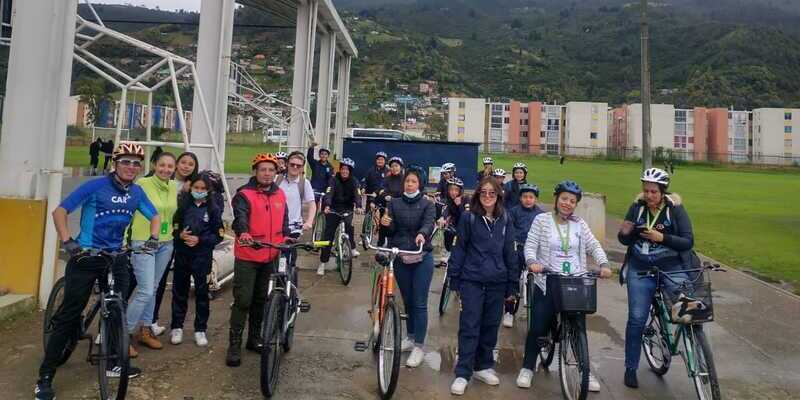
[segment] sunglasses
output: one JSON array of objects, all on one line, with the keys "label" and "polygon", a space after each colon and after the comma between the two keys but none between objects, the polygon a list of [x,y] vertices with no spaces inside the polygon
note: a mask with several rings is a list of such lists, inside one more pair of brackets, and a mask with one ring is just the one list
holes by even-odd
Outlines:
[{"label": "sunglasses", "polygon": [[136,160],[123,159],[116,161],[121,165],[127,167],[142,167],[142,161]]},{"label": "sunglasses", "polygon": [[304,165],[305,164],[289,163],[290,168],[291,167],[298,168],[302,168]]},{"label": "sunglasses", "polygon": [[481,196],[490,197],[495,197],[497,196],[497,192],[493,191],[491,191],[481,190],[480,193]]}]

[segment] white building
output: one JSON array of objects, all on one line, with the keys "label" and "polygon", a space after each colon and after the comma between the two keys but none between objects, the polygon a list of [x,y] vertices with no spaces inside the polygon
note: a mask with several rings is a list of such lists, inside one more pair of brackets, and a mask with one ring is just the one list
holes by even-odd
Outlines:
[{"label": "white building", "polygon": [[455,142],[461,142],[484,143],[484,135],[486,124],[486,103],[485,99],[475,98],[460,98],[450,97],[448,108],[449,112],[448,119],[448,141]]},{"label": "white building", "polygon": [[608,119],[607,121],[608,103],[578,102],[569,102],[566,106],[566,113],[564,131],[564,149],[566,154],[581,156],[598,155],[604,153],[607,143]]},{"label": "white building", "polygon": [[[672,149],[674,145],[675,125],[675,119],[676,115],[674,106],[670,104],[651,104],[651,148],[654,149],[661,147],[665,149]],[[627,135],[628,133],[627,147],[637,151],[641,151],[642,145],[642,104],[633,104],[628,106],[627,120]]]},{"label": "white building", "polygon": [[[673,142],[673,147],[675,151],[674,155],[678,158],[686,160],[694,160],[694,149],[695,111],[692,109],[675,109],[674,133]],[[706,143],[704,138],[703,143]]]},{"label": "white building", "polygon": [[489,102],[487,107],[489,114],[489,118],[487,118],[488,148],[488,152],[501,152],[505,151],[504,145],[508,142],[508,130],[510,122],[510,103],[505,103]]},{"label": "white building", "polygon": [[540,151],[547,154],[556,155],[560,154],[561,150],[564,114],[565,112],[565,106],[559,105],[553,105],[543,104],[541,108],[541,115],[540,119],[541,123],[540,132]]},{"label": "white building", "polygon": [[753,141],[752,145],[753,163],[782,164],[786,165],[800,163],[800,109],[761,108],[753,110]]}]

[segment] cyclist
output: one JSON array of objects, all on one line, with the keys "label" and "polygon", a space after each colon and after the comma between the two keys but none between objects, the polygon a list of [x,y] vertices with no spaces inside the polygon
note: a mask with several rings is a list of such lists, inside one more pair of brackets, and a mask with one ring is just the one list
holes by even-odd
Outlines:
[{"label": "cyclist", "polygon": [[234,273],[233,292],[234,302],[231,308],[229,336],[229,345],[226,357],[226,366],[237,367],[241,364],[241,344],[245,321],[248,321],[248,334],[246,349],[260,353],[262,345],[260,332],[264,302],[269,278],[279,259],[279,251],[269,248],[256,249],[246,245],[255,240],[279,245],[290,235],[285,194],[274,181],[277,174],[278,162],[274,155],[267,153],[260,153],[255,156],[251,163],[254,175],[247,184],[239,188],[232,201],[234,217],[232,228],[237,239],[234,244]]},{"label": "cyclist", "polygon": [[[513,222],[515,235],[515,243],[514,245],[517,255],[520,272],[525,267],[524,248],[528,233],[535,217],[544,212],[538,205],[539,190],[538,186],[526,183],[519,186],[518,192],[520,197],[519,204],[510,209],[509,213]],[[512,328],[514,319],[515,309],[513,301],[506,303],[505,311],[502,322],[503,326],[507,328]]]},{"label": "cyclist", "polygon": [[[359,253],[356,248],[352,222],[353,218],[353,209],[361,209],[361,198],[359,194],[359,186],[357,181],[352,175],[355,165],[354,161],[348,158],[343,158],[340,163],[339,171],[329,184],[327,192],[323,199],[323,211],[326,215],[325,225],[323,240],[332,242],[340,221],[340,216],[331,214],[331,210],[337,213],[350,213],[345,222],[345,228],[349,238],[353,257],[358,257]],[[322,248],[320,256],[320,264],[317,271],[317,275],[324,275],[327,264],[330,258],[332,248],[329,246]]]},{"label": "cyclist", "polygon": [[[55,398],[52,382],[59,360],[70,337],[77,329],[82,313],[88,302],[95,281],[101,278],[105,264],[94,257],[81,257],[85,250],[99,250],[117,253],[121,252],[125,230],[129,225],[135,211],[139,211],[150,220],[150,237],[146,243],[147,250],[157,249],[161,223],[154,206],[148,199],[141,187],[132,182],[141,171],[144,160],[144,150],[139,144],[123,144],[118,145],[112,155],[114,171],[106,176],[90,180],[80,186],[66,198],[52,213],[56,230],[62,242],[61,247],[71,255],[65,271],[66,284],[62,306],[52,318],[53,332],[44,353],[35,390],[35,399],[50,400]],[[129,262],[127,253],[121,253],[115,259],[112,268],[117,293],[127,293],[129,280],[128,266]],[[81,206],[80,232],[76,240],[71,237],[67,215]],[[130,377],[138,376],[142,371],[130,365],[128,372]],[[106,372],[110,376],[118,376],[121,368],[117,366]]]},{"label": "cyclist", "polygon": [[472,198],[469,212],[462,214],[458,224],[456,245],[453,249],[448,270],[452,289],[459,292],[462,306],[458,337],[458,360],[455,370],[456,377],[451,386],[451,393],[457,395],[463,394],[474,371],[475,378],[494,387],[500,383],[494,368],[493,352],[496,345],[504,301],[514,298],[518,287],[518,270],[516,256],[513,249],[514,229],[507,212],[503,209],[501,188],[495,179],[488,177],[479,183],[477,195]]},{"label": "cyclist", "polygon": [[[369,170],[363,180],[363,185],[365,194],[377,194],[381,189],[383,185],[384,179],[388,172],[388,168],[386,166],[386,162],[388,157],[386,153],[382,151],[378,151],[375,156],[375,162],[374,167]],[[374,200],[368,197],[366,205],[371,206]]]},{"label": "cyclist", "polygon": [[[546,272],[568,273],[573,274],[586,271],[588,266],[586,258],[589,254],[600,267],[600,278],[609,278],[612,274],[606,254],[585,221],[573,213],[582,197],[582,189],[577,183],[567,180],[556,185],[554,189],[554,211],[540,214],[534,219],[526,240],[524,250],[525,262],[530,272],[536,274],[534,278],[535,283],[532,316],[532,327],[527,334],[523,364],[517,379],[517,385],[522,388],[530,388],[534,369],[540,350],[538,338],[546,336],[556,315],[552,295],[546,292]],[[589,391],[596,392],[600,390],[599,383],[590,372],[589,381]],[[578,316],[578,324],[585,328],[585,316]]]},{"label": "cyclist", "polygon": [[[464,184],[462,180],[458,178],[450,178],[447,183],[447,196],[445,201],[446,205],[441,216],[437,221],[439,228],[443,229],[447,226],[451,226],[455,227],[464,211],[469,211],[469,203],[470,199],[465,195],[463,190]],[[443,261],[438,265],[446,264],[449,259],[452,248],[456,236],[455,233],[445,229],[444,236],[444,245],[445,249],[443,253]]]},{"label": "cyclist", "polygon": [[[402,158],[395,156],[390,158],[389,163],[389,170],[383,181],[382,187],[378,193],[376,200],[377,203],[384,206],[388,205],[388,202],[393,198],[399,198],[403,192],[404,163]],[[379,245],[383,245],[385,241],[385,237],[383,230],[379,230],[379,236],[378,241]]]},{"label": "cyclist", "polygon": [[[633,388],[639,387],[636,372],[641,354],[642,335],[650,310],[656,286],[655,278],[640,278],[636,274],[655,265],[664,271],[688,269],[692,268],[691,251],[694,239],[691,221],[683,206],[681,197],[674,193],[669,193],[670,176],[666,171],[656,168],[650,168],[643,173],[640,179],[642,183],[642,191],[630,207],[618,235],[619,241],[628,247],[623,274],[627,274],[628,312],[625,345],[625,366],[624,385]],[[671,274],[670,277],[678,282],[688,278],[685,274]],[[666,279],[661,282],[669,290],[673,290],[675,284]]]},{"label": "cyclist", "polygon": [[506,173],[504,169],[502,169],[498,168],[493,171],[493,176],[497,181],[499,185],[503,188],[506,175]]},{"label": "cyclist", "polygon": [[399,256],[395,271],[395,275],[403,300],[407,316],[407,336],[401,343],[401,352],[412,351],[405,364],[409,367],[414,368],[420,365],[424,358],[424,345],[427,332],[427,314],[428,295],[433,274],[433,262],[431,238],[434,228],[435,205],[423,195],[420,189],[422,180],[418,171],[410,169],[405,175],[403,196],[390,202],[386,213],[381,220],[382,230],[386,230],[390,247],[395,247],[401,250],[416,250],[422,245],[424,254],[417,255]]},{"label": "cyclist", "polygon": [[[308,179],[305,178],[303,172],[305,164],[305,156],[300,151],[295,151],[288,156],[287,169],[285,175],[279,175],[277,179],[279,187],[284,193],[286,197],[288,210],[289,222],[290,227],[301,227],[302,230],[311,230],[317,210],[314,195],[314,191]],[[306,217],[303,219],[302,210],[304,204],[308,206]]]},{"label": "cyclist", "polygon": [[494,160],[490,157],[485,157],[483,160],[483,170],[478,173],[478,182],[482,181],[484,177],[492,176],[494,171]]},{"label": "cyclist", "polygon": [[508,182],[504,185],[505,201],[504,207],[510,210],[520,203],[520,186],[527,183],[528,167],[523,163],[515,163],[512,168],[512,180]]},{"label": "cyclist", "polygon": [[[315,193],[325,193],[334,174],[333,171],[333,167],[328,160],[330,154],[330,150],[324,147],[320,147],[318,152],[319,156],[319,160],[314,158],[314,147],[318,145],[313,141],[307,152],[306,159],[311,170],[311,185]],[[315,195],[317,203],[321,200],[321,196]]]},{"label": "cyclist", "polygon": [[278,174],[285,174],[287,170],[287,166],[288,154],[282,151],[278,151],[275,155],[278,161]]},{"label": "cyclist", "polygon": [[439,196],[442,200],[446,199],[449,185],[448,182],[451,178],[455,178],[456,168],[455,164],[451,163],[446,163],[442,165],[440,179],[437,186],[437,192]]}]

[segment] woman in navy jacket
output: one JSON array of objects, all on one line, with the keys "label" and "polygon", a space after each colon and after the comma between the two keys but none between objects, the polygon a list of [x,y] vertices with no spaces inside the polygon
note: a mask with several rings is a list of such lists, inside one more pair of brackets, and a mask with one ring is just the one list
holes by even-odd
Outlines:
[{"label": "woman in navy jacket", "polygon": [[455,370],[456,378],[451,387],[451,394],[463,395],[470,378],[474,375],[479,380],[491,385],[499,385],[499,379],[493,368],[494,364],[493,353],[497,340],[504,302],[512,299],[518,288],[518,272],[516,254],[514,250],[514,226],[502,204],[502,189],[495,179],[490,176],[480,182],[477,193],[471,200],[470,211],[462,214],[458,224],[457,242],[452,252],[448,269],[452,288],[460,293],[462,308],[459,325],[458,363]]}]

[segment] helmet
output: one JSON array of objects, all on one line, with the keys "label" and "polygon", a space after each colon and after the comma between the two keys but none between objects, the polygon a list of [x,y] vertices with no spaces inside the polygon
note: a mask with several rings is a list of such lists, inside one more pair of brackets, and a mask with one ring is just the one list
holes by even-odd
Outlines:
[{"label": "helmet", "polygon": [[350,168],[351,170],[355,168],[355,163],[352,159],[348,158],[342,158],[344,159],[340,160],[340,169],[342,165],[343,166],[346,166]]},{"label": "helmet", "polygon": [[447,180],[447,184],[449,185],[453,185],[457,186],[462,189],[463,189],[464,185],[464,183],[461,179],[457,178],[452,178]]},{"label": "helmet", "polygon": [[493,164],[493,159],[490,157],[485,157],[483,160],[483,164],[485,165],[489,164]]},{"label": "helmet", "polygon": [[456,171],[456,167],[455,164],[451,163],[444,163],[441,168],[441,172],[454,172]]},{"label": "helmet", "polygon": [[404,163],[402,158],[395,156],[393,157],[391,157],[389,161],[389,165],[391,165],[393,163],[398,163],[402,168],[404,165]]},{"label": "helmet", "polygon": [[495,169],[493,175],[496,177],[505,177],[506,173],[505,170],[501,169]]},{"label": "helmet", "polygon": [[526,174],[528,173],[528,169],[526,165],[526,164],[519,162],[521,163],[515,163],[512,168],[512,174],[515,170],[519,169],[523,170],[525,173]]},{"label": "helmet", "polygon": [[145,156],[144,150],[142,146],[138,144],[134,143],[120,143],[113,152],[112,157],[113,160],[116,161],[121,157],[126,156],[133,156],[138,157],[142,160],[144,160]]},{"label": "helmet", "polygon": [[537,197],[539,197],[540,191],[538,186],[534,184],[527,184],[527,183],[519,186],[519,191],[520,195],[521,195],[526,192],[530,192],[534,194]]},{"label": "helmet", "polygon": [[652,168],[645,170],[641,177],[641,182],[649,182],[658,184],[666,188],[669,186],[670,180],[669,174],[665,171],[658,168]]},{"label": "helmet", "polygon": [[287,153],[281,151],[276,153],[275,156],[277,159],[281,159],[286,160],[288,157]]},{"label": "helmet", "polygon": [[255,156],[251,162],[251,167],[254,171],[260,163],[265,162],[270,162],[274,164],[277,169],[278,163],[277,158],[273,154],[269,153],[260,153]]},{"label": "helmet", "polygon": [[575,182],[570,180],[566,180],[557,184],[554,189],[554,196],[557,196],[562,193],[565,192],[574,194],[577,198],[578,201],[580,201],[582,197],[582,190],[580,186]]},{"label": "helmet", "polygon": [[331,153],[331,152],[328,148],[324,147],[320,147],[319,150],[320,155],[323,152],[327,153],[329,156]]},{"label": "helmet", "polygon": [[381,157],[385,159],[389,158],[388,157],[388,156],[385,152],[381,151],[380,151],[376,153],[375,157],[376,159]]}]

